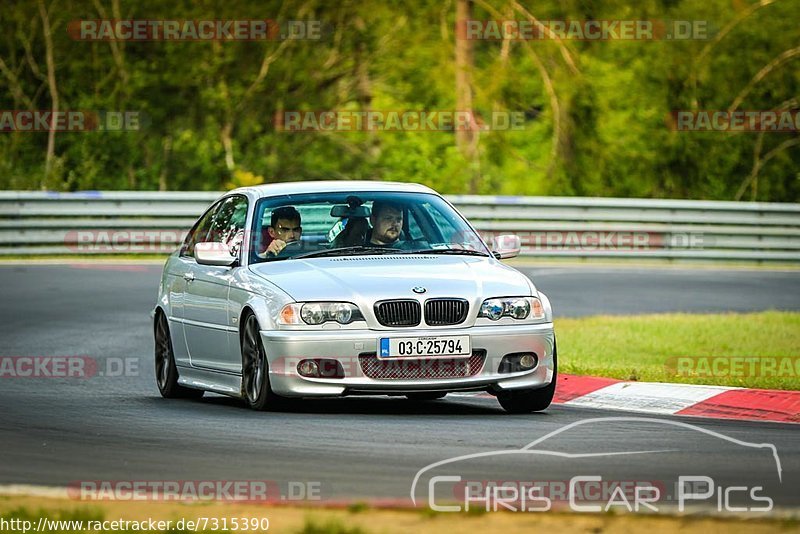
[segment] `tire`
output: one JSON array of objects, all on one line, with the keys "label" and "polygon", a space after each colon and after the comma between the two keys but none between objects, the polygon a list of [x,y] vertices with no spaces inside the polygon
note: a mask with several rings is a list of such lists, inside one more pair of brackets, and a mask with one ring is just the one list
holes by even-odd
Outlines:
[{"label": "tire", "polygon": [[508,413],[515,414],[525,414],[533,412],[545,410],[551,403],[555,393],[557,378],[557,346],[554,340],[553,361],[553,377],[551,383],[544,387],[503,392],[498,393],[497,398],[500,404]]},{"label": "tire", "polygon": [[414,401],[431,401],[443,398],[447,395],[447,392],[422,392],[420,393],[412,393],[406,394],[407,399]]},{"label": "tire", "polygon": [[269,381],[269,367],[262,341],[259,333],[260,329],[255,314],[248,314],[244,321],[241,337],[242,375],[242,397],[250,408],[258,411],[262,411],[278,407],[282,399],[272,391]]},{"label": "tire", "polygon": [[155,370],[156,382],[161,395],[165,398],[180,398],[199,399],[205,394],[203,390],[184,387],[178,384],[179,375],[175,362],[168,322],[164,313],[159,311],[156,315],[154,323],[155,357]]}]

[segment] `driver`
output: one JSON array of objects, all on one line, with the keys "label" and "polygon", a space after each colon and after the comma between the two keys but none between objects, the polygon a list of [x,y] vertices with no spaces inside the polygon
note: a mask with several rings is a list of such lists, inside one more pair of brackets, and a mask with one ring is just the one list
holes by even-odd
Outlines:
[{"label": "driver", "polygon": [[271,223],[268,229],[268,233],[272,240],[266,249],[265,253],[277,256],[289,243],[295,242],[300,240],[302,234],[301,219],[300,213],[292,206],[285,206],[273,210],[271,214]]}]

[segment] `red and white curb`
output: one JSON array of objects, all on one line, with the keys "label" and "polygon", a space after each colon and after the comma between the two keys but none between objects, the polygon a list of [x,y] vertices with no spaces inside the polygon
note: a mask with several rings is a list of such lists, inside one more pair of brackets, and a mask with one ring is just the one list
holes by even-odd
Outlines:
[{"label": "red and white curb", "polygon": [[668,415],[681,415],[730,419],[800,423],[800,391],[765,390],[718,386],[663,383],[634,382],[603,378],[561,374],[558,378],[554,402],[568,406],[576,406]]}]

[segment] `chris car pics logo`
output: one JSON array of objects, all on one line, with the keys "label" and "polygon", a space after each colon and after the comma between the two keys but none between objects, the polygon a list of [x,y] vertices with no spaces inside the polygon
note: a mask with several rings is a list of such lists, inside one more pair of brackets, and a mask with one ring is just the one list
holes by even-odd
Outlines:
[{"label": "chris car pics logo", "polygon": [[[538,512],[566,506],[570,511],[595,513],[608,511],[657,512],[668,507],[683,511],[695,508],[709,509],[720,513],[764,513],[773,510],[774,498],[782,483],[782,470],[777,448],[773,444],[748,442],[695,425],[666,419],[634,417],[606,417],[581,420],[562,427],[518,449],[505,449],[476,453],[445,459],[428,465],[419,470],[412,481],[410,496],[415,506],[424,505],[437,512],[466,512],[477,508],[487,511]],[[763,465],[765,470],[754,478],[751,473],[744,478],[725,461],[722,472],[710,464],[707,456],[697,456],[697,466],[686,460],[689,449],[684,441],[686,430],[703,434],[697,440],[707,440],[706,449],[744,448],[753,465]],[[625,424],[656,425],[647,434],[659,434],[658,447],[641,449],[624,445],[634,439],[613,442],[625,450],[604,451],[599,444],[585,439],[586,425],[622,425],[622,430],[632,436]],[[565,441],[567,447],[573,449],[583,444],[590,448],[585,452],[568,452],[547,447],[545,442],[581,427],[581,439]],[[662,469],[655,478],[653,467],[671,454],[675,455],[676,472],[665,475]],[[512,466],[512,477],[491,476],[504,464]],[[537,476],[537,472],[555,472],[565,476],[557,478]],[[476,472],[490,476],[475,476]],[[619,472],[625,472],[626,476],[617,476]]]}]

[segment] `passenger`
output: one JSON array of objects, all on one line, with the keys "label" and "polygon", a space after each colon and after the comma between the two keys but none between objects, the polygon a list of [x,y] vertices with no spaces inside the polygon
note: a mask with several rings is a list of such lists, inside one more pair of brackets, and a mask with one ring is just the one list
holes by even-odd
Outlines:
[{"label": "passenger", "polygon": [[286,206],[274,209],[271,215],[271,223],[267,230],[269,236],[271,241],[266,248],[264,254],[271,254],[276,256],[290,243],[299,241],[302,235],[301,218],[300,214],[293,206]]},{"label": "passenger", "polygon": [[391,247],[397,245],[402,233],[403,221],[403,211],[400,205],[392,202],[374,201],[370,218],[372,229],[368,237],[367,245]]}]

